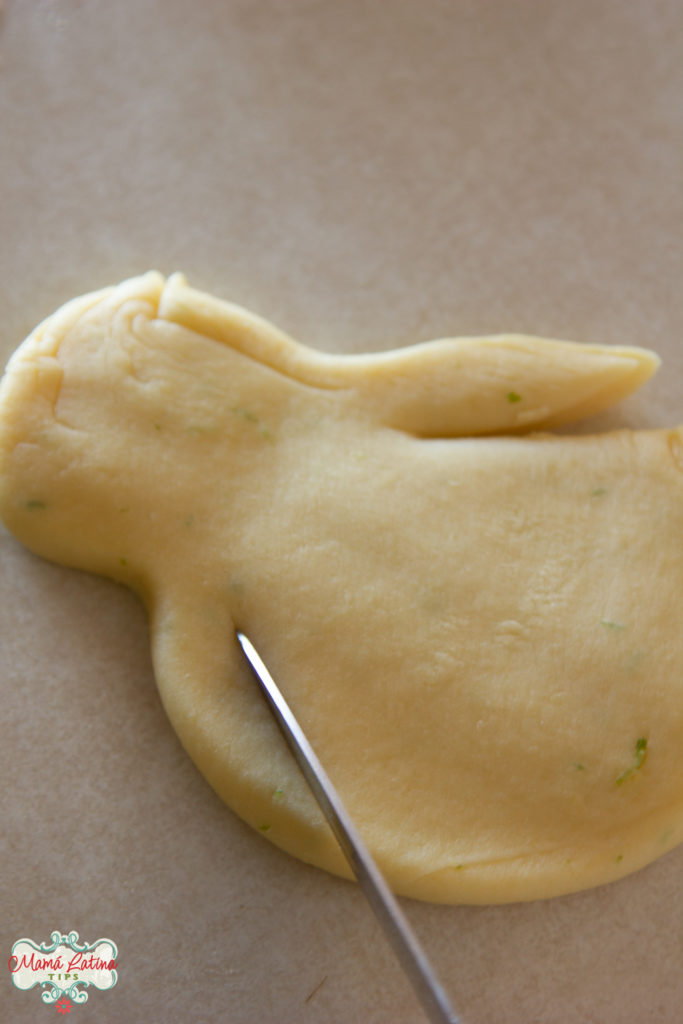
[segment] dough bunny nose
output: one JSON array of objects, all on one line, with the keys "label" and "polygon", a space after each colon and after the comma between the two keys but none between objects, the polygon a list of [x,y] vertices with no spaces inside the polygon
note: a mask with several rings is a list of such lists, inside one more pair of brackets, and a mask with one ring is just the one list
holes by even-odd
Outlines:
[{"label": "dough bunny nose", "polygon": [[251,636],[273,670],[373,854],[396,892],[438,902],[496,903],[553,896],[613,880],[655,859],[683,839],[683,642],[679,599],[683,584],[683,436],[680,429],[613,432],[595,436],[553,436],[547,429],[599,412],[636,388],[656,370],[659,359],[647,350],[575,344],[516,335],[438,340],[379,355],[337,356],[318,354],[244,309],[196,291],[181,276],[150,273],[67,304],[36,329],[11,358],[0,387],[0,515],[20,540],[46,558],[121,581],[141,593],[149,611],[155,674],[166,711],[186,750],[225,802],[265,837],[294,855],[329,871],[348,874],[338,849],[251,684],[234,638],[235,621]]}]

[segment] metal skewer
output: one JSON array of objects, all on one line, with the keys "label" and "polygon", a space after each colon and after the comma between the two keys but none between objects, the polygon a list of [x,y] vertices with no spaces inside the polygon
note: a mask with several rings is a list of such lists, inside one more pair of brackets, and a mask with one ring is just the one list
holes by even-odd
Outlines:
[{"label": "metal skewer", "polygon": [[454,1012],[447,996],[399,905],[363,841],[288,704],[253,645],[241,631],[237,630],[237,637],[270,708],[306,780],[321,808],[362,889],[410,980],[428,1018],[434,1024],[463,1024]]}]

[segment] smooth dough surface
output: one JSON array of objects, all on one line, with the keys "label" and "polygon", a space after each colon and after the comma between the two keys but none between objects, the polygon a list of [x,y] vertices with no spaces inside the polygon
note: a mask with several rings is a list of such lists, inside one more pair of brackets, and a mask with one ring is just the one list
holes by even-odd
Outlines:
[{"label": "smooth dough surface", "polygon": [[233,635],[236,624],[252,638],[286,695],[392,886],[402,894],[441,902],[503,902],[552,896],[616,879],[658,857],[683,839],[683,431],[674,429],[573,437],[534,433],[601,410],[648,379],[658,359],[641,349],[604,348],[516,336],[438,341],[380,355],[341,357],[316,354],[249,313],[154,272],[69,303],[38,327],[12,357],[0,387],[0,512],[8,527],[31,549],[58,562],[107,575],[137,589],[149,609],[156,677],[166,710],[187,751],[223,799],[265,837],[304,860],[347,876],[345,863],[255,687]]}]

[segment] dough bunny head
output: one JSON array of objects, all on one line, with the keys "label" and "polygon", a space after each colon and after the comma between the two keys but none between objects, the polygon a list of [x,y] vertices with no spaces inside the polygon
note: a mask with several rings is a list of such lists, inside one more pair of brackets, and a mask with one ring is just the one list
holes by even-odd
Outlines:
[{"label": "dough bunny head", "polygon": [[308,349],[243,309],[195,291],[180,277],[152,273],[69,303],[38,327],[11,359],[0,387],[0,512],[8,527],[32,550],[67,565],[104,574],[137,589],[149,609],[156,679],[169,717],[191,757],[225,801],[264,836],[304,860],[345,876],[349,871],[254,685],[235,640],[235,625],[253,637],[394,889],[407,895],[444,902],[502,902],[556,895],[614,879],[646,864],[683,839],[683,644],[680,615],[683,566],[683,436],[680,430],[622,431],[582,438],[538,432],[600,411],[638,386],[657,368],[657,357],[641,349],[577,345],[519,336],[441,340],[380,355],[329,356]]}]

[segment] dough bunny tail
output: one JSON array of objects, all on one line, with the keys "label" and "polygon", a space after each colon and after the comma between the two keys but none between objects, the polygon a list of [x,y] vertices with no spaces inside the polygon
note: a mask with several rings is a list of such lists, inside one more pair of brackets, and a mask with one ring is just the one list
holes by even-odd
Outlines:
[{"label": "dough bunny tail", "polygon": [[552,428],[601,412],[634,391],[657,371],[659,360],[655,354],[642,348],[587,345],[512,334],[499,336],[436,340],[384,353],[339,357],[310,350],[262,319],[237,306],[192,289],[178,273],[169,278],[159,304],[159,316],[221,342],[283,374],[312,387],[355,392],[371,419],[421,437],[452,437],[521,432]]}]

